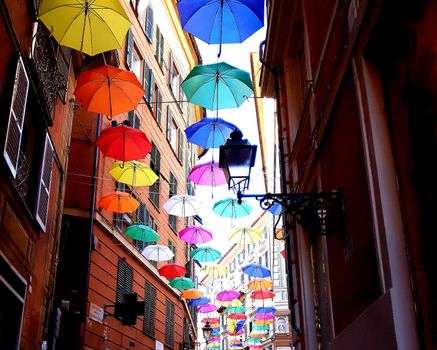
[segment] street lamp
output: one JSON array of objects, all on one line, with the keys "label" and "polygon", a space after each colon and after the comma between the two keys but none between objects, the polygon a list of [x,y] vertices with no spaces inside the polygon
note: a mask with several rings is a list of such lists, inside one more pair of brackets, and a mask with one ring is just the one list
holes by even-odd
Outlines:
[{"label": "street lamp", "polygon": [[285,212],[289,214],[310,233],[317,235],[325,235],[331,233],[345,234],[343,199],[342,191],[324,192],[298,193],[297,192],[281,193],[251,194],[244,194],[245,190],[249,188],[251,169],[254,165],[255,161],[257,146],[251,145],[247,140],[242,138],[243,134],[239,130],[231,133],[230,137],[224,145],[220,147],[219,167],[222,168],[228,183],[228,188],[236,193],[238,201],[241,205],[242,198],[254,198],[258,200],[262,209],[267,210],[276,203],[280,204]]},{"label": "street lamp", "polygon": [[212,327],[211,327],[209,322],[207,321],[205,325],[202,328],[203,336],[206,342],[207,345],[208,343],[210,338],[213,331]]}]

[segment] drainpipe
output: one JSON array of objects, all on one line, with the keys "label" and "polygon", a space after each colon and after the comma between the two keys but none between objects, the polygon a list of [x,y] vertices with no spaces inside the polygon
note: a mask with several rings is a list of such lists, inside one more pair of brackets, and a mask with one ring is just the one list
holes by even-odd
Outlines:
[{"label": "drainpipe", "polygon": [[[90,224],[89,229],[87,258],[86,273],[86,278],[85,289],[83,299],[83,307],[82,314],[83,318],[82,329],[82,341],[83,343],[85,332],[85,318],[87,311],[87,304],[89,292],[90,272],[91,260],[91,256],[93,244],[93,235],[94,217],[97,187],[97,171],[99,159],[99,150],[97,146],[95,146],[94,156],[93,161],[92,184],[92,191],[90,199]],[[97,117],[97,122],[96,139],[99,137],[101,129],[101,122],[102,118],[100,112]]]},{"label": "drainpipe", "polygon": [[[281,179],[281,193],[287,193],[287,182],[285,177],[286,171],[285,164],[284,139],[282,135],[282,122],[280,98],[279,75],[279,70],[266,62],[263,58],[263,49],[266,39],[259,44],[259,60],[263,66],[267,68],[274,76],[274,83],[276,102],[277,123],[279,132],[278,136]],[[288,288],[290,303],[289,303],[291,314],[291,328],[300,336],[300,331],[296,324],[296,318],[294,302],[295,302],[294,285],[292,275],[292,269],[293,261],[291,255],[293,246],[291,242],[293,236],[289,234],[289,239],[285,239],[286,249],[286,261],[288,269]],[[287,236],[289,231],[290,233],[291,228],[286,216],[283,221],[283,230]]]}]

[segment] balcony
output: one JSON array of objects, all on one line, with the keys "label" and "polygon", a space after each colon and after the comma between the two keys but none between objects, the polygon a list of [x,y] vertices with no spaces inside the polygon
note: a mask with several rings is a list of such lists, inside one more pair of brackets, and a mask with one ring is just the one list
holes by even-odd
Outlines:
[{"label": "balcony", "polygon": [[27,198],[31,187],[31,172],[30,167],[24,154],[20,149],[20,152],[17,171],[15,179],[11,180],[19,196],[23,201],[27,208],[29,209],[29,206]]}]

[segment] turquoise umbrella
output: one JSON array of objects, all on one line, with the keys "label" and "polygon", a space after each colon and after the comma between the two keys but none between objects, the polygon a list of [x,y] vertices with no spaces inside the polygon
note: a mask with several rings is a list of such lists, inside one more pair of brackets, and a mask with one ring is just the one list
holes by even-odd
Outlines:
[{"label": "turquoise umbrella", "polygon": [[220,63],[207,65],[199,65],[194,67],[189,74],[181,84],[181,86],[188,100],[192,103],[213,110],[217,110],[229,108],[237,108],[253,94],[252,82],[249,73],[223,62]]},{"label": "turquoise umbrella", "polygon": [[158,241],[160,237],[158,233],[148,226],[139,224],[134,224],[125,229],[125,234],[128,236],[136,240],[146,242],[156,242]]},{"label": "turquoise umbrella", "polygon": [[214,212],[222,217],[226,217],[229,218],[234,219],[246,216],[250,214],[252,210],[252,208],[247,202],[243,201],[239,204],[237,199],[228,198],[219,201],[214,204],[213,208],[213,212]]},{"label": "turquoise umbrella", "polygon": [[227,307],[225,311],[227,314],[238,313],[242,313],[246,312],[246,308],[242,306],[230,306],[232,307]]},{"label": "turquoise umbrella", "polygon": [[258,325],[254,324],[253,326],[252,324],[252,330],[255,331],[263,331],[268,330],[270,329],[269,325]]},{"label": "turquoise umbrella", "polygon": [[194,288],[194,283],[191,279],[184,277],[177,277],[179,278],[175,278],[170,281],[170,286],[172,286],[172,287],[180,290],[184,290]]},{"label": "turquoise umbrella", "polygon": [[222,255],[221,255],[220,251],[217,250],[207,246],[203,247],[200,247],[192,251],[191,251],[190,255],[192,259],[203,262],[212,262],[217,260],[221,258]]}]

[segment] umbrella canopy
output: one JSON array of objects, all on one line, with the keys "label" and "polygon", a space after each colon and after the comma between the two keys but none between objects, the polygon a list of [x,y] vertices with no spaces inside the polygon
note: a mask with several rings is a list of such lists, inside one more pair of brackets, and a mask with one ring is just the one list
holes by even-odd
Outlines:
[{"label": "umbrella canopy", "polygon": [[240,300],[236,299],[235,300],[229,301],[220,302],[222,303],[220,304],[226,307],[241,306],[242,306],[242,302]]},{"label": "umbrella canopy", "polygon": [[228,198],[219,201],[215,203],[213,207],[213,211],[217,214],[222,217],[227,217],[233,219],[242,217],[247,216],[251,213],[252,207],[244,201],[240,204],[238,204],[238,199]]},{"label": "umbrella canopy", "polygon": [[249,337],[248,340],[249,345],[250,343],[254,344],[261,343],[262,341],[262,339],[258,338],[253,338]]},{"label": "umbrella canopy", "polygon": [[121,47],[131,23],[122,6],[118,0],[43,0],[39,9],[39,18],[49,30],[59,44],[65,46],[75,49],[91,56]]},{"label": "umbrella canopy", "polygon": [[184,290],[194,288],[194,283],[191,279],[184,277],[179,277],[172,279],[169,284],[174,288],[181,290]]},{"label": "umbrella canopy", "polygon": [[119,160],[123,162],[145,158],[144,157],[148,154],[152,147],[151,143],[143,132],[125,125],[117,125],[104,129],[97,140],[96,144],[105,156]]},{"label": "umbrella canopy", "polygon": [[205,243],[212,240],[213,238],[213,234],[209,231],[199,226],[189,226],[179,232],[179,238],[184,241],[188,243],[195,243],[193,244],[201,243]]},{"label": "umbrella canopy", "polygon": [[[199,297],[201,298],[192,299],[188,301],[188,305],[191,306],[199,306],[210,303],[211,299],[206,297]],[[210,323],[216,323],[211,321]]]},{"label": "umbrella canopy", "polygon": [[129,195],[129,193],[116,191],[117,192],[112,192],[105,195],[101,197],[98,203],[98,208],[107,210],[111,212],[120,213],[126,213],[135,211],[139,207],[139,202],[134,198]]},{"label": "umbrella canopy", "polygon": [[174,263],[170,264],[168,264],[163,266],[158,269],[159,274],[162,276],[166,277],[167,279],[171,279],[184,276],[187,272],[185,267],[181,265]]},{"label": "umbrella canopy", "polygon": [[154,184],[159,178],[155,172],[149,167],[145,164],[137,161],[133,161],[125,162],[115,161],[109,170],[109,174],[118,182],[126,184],[132,186],[150,186]]},{"label": "umbrella canopy", "polygon": [[266,337],[266,333],[265,332],[259,333],[252,332],[248,334],[250,335],[249,336],[252,338],[262,338]]},{"label": "umbrella canopy", "polygon": [[223,290],[217,294],[216,299],[220,301],[229,301],[237,299],[239,296],[240,298],[240,292],[239,292],[235,290]]},{"label": "umbrella canopy", "polygon": [[274,307],[258,307],[255,311],[255,313],[273,313],[277,311],[278,310]]},{"label": "umbrella canopy", "polygon": [[249,244],[254,244],[258,242],[262,237],[262,231],[259,230],[251,227],[244,227],[246,228],[241,228],[231,231],[228,235],[228,239],[233,242],[235,243],[244,245]]},{"label": "umbrella canopy", "polygon": [[192,259],[203,262],[212,262],[217,260],[221,258],[222,255],[221,255],[220,251],[217,250],[210,247],[200,247],[196,249],[192,251],[191,251],[190,255]]},{"label": "umbrella canopy", "polygon": [[260,320],[273,320],[275,316],[271,313],[260,313],[255,315],[255,319]]},{"label": "umbrella canopy", "polygon": [[252,328],[253,331],[263,331],[271,329],[269,325],[253,325]]},{"label": "umbrella canopy", "polygon": [[234,314],[229,314],[228,317],[229,319],[240,320],[244,320],[248,317],[243,313],[232,313]]},{"label": "umbrella canopy", "polygon": [[244,266],[242,269],[243,273],[245,273],[250,276],[255,277],[269,277],[271,274],[270,270],[266,267],[262,265],[254,263]]},{"label": "umbrella canopy", "polygon": [[273,285],[272,281],[271,281],[267,279],[259,278],[258,278],[251,280],[248,284],[248,289],[250,290],[254,290],[267,289],[272,287]]},{"label": "umbrella canopy", "polygon": [[198,164],[192,169],[188,177],[192,182],[198,185],[202,185],[216,187],[214,186],[222,185],[227,183],[223,170],[220,168],[218,163],[214,162],[208,162],[206,163]]},{"label": "umbrella canopy", "polygon": [[211,324],[216,323],[220,321],[219,318],[215,318],[207,317],[205,319],[204,317],[201,321],[201,323],[205,323],[209,322]]},{"label": "umbrella canopy", "polygon": [[226,275],[228,270],[227,269],[226,267],[219,264],[208,264],[210,265],[206,265],[201,268],[200,271],[201,272],[205,274],[211,278],[214,279],[218,277],[224,276]]},{"label": "umbrella canopy", "polygon": [[231,307],[227,307],[225,311],[227,314],[238,313],[242,313],[246,312],[246,308],[242,306],[233,306]]},{"label": "umbrella canopy", "polygon": [[192,288],[190,289],[189,289],[182,291],[181,296],[182,297],[186,299],[197,299],[203,296],[203,292],[200,291],[196,289]]},{"label": "umbrella canopy", "polygon": [[142,252],[142,255],[146,258],[150,260],[157,261],[166,261],[170,260],[174,257],[174,253],[166,246],[156,244],[154,245],[150,245],[145,248]]},{"label": "umbrella canopy", "polygon": [[218,110],[228,108],[237,108],[253,94],[252,82],[249,73],[223,62],[206,65],[196,65],[181,84],[181,86],[189,102],[211,110]]},{"label": "umbrella canopy", "polygon": [[125,234],[128,236],[136,240],[144,242],[156,242],[158,241],[160,237],[158,233],[148,226],[139,224],[134,224],[125,229]]},{"label": "umbrella canopy", "polygon": [[107,65],[85,71],[80,74],[76,88],[75,93],[76,98],[80,101],[87,111],[92,112],[105,114],[111,116],[135,110],[144,95],[144,90],[136,75],[132,72],[120,69],[116,67]]},{"label": "umbrella canopy", "polygon": [[166,201],[163,206],[167,213],[171,215],[184,217],[189,216],[193,216],[198,215],[202,212],[203,208],[203,204],[193,196],[187,195],[174,195]]},{"label": "umbrella canopy", "polygon": [[197,145],[207,149],[213,148],[217,148],[225,144],[230,135],[233,131],[240,130],[235,125],[226,121],[221,118],[207,118],[207,117],[191,125],[186,129],[185,128],[185,133],[189,142]]},{"label": "umbrella canopy", "polygon": [[268,209],[269,211],[269,212],[276,216],[280,215],[282,213],[283,209],[283,208],[280,203],[275,203]]},{"label": "umbrella canopy", "polygon": [[252,293],[251,298],[261,300],[273,298],[275,297],[275,293],[269,290],[264,289],[262,290],[257,290]]},{"label": "umbrella canopy", "polygon": [[197,311],[200,313],[207,313],[212,312],[217,310],[217,307],[213,304],[208,303],[203,305],[202,305],[198,307]]},{"label": "umbrella canopy", "polygon": [[273,320],[254,320],[253,323],[255,325],[259,325],[263,326],[268,325],[273,323]]}]

